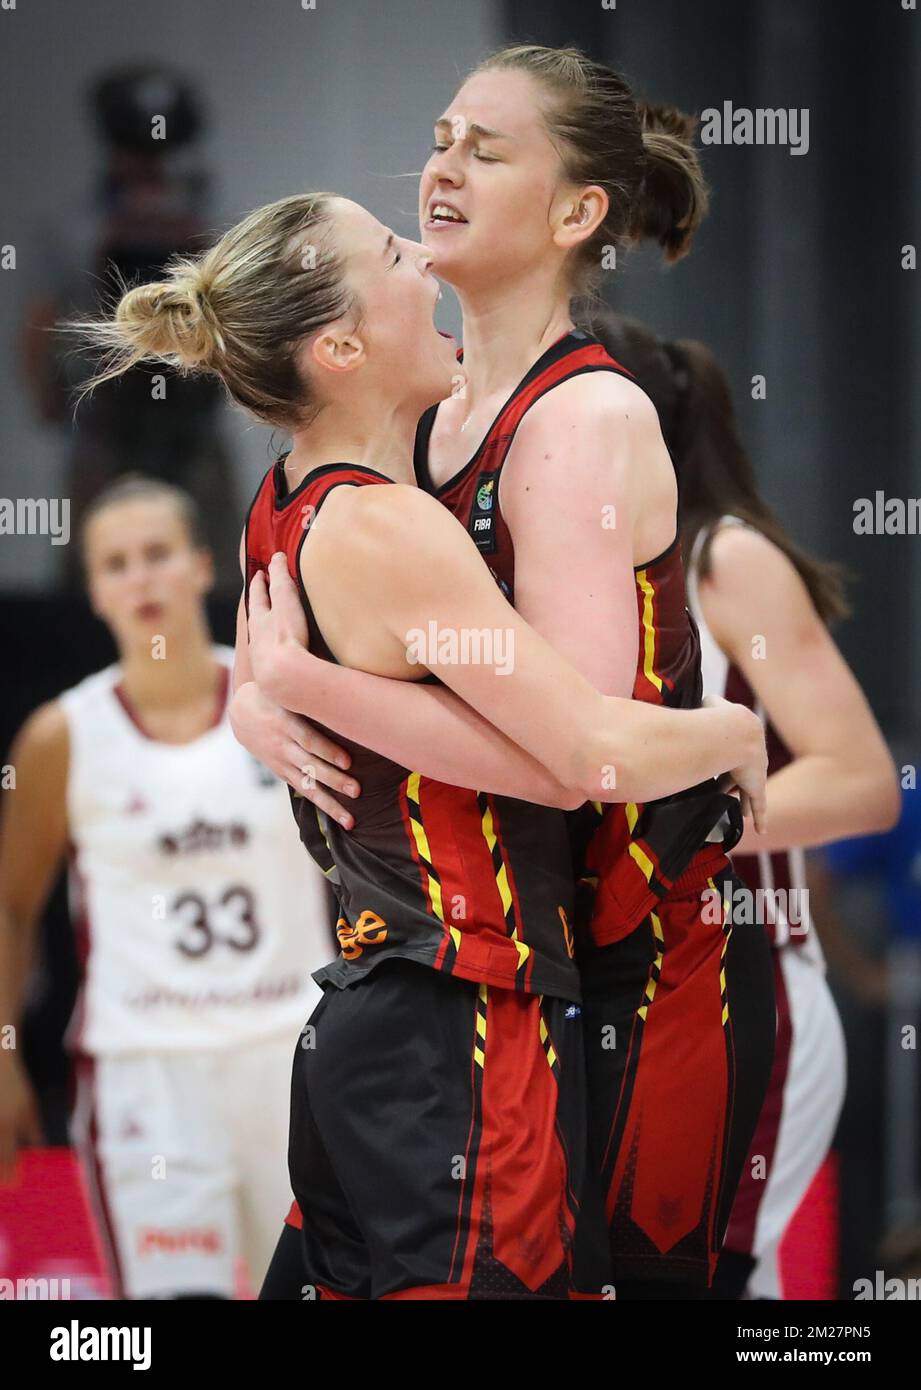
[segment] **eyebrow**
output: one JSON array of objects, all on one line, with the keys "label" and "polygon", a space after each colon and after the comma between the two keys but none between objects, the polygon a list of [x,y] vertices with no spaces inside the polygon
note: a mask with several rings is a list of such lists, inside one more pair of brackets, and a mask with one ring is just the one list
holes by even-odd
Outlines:
[{"label": "eyebrow", "polygon": [[[513,137],[497,130],[485,127],[478,123],[472,121],[467,128],[468,131],[486,138],[513,139]],[[435,123],[435,128],[446,127],[444,128],[453,129],[453,121],[446,117],[441,117]]]},{"label": "eyebrow", "polygon": [[386,255],[392,245],[394,241],[394,235],[392,231],[391,231],[384,246],[382,254]]}]

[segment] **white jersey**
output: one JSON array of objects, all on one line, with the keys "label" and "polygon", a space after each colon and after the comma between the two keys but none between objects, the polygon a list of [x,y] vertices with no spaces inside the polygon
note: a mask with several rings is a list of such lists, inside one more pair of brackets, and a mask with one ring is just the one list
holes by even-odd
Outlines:
[{"label": "white jersey", "polygon": [[[80,940],[85,976],[67,1038],[71,1048],[97,1056],[156,1051],[233,1048],[254,1040],[288,1034],[293,1041],[321,995],[309,975],[332,958],[325,884],[299,839],[287,787],[235,740],[225,706],[217,723],[192,742],[174,746],[148,737],[139,729],[117,691],[122,669],[115,663],[64,692],[59,699],[67,719],[70,744],[67,809],[71,843],[69,886],[71,913]],[[230,647],[213,646],[214,659],[228,668],[228,688],[234,653]]]},{"label": "white jersey", "polygon": [[[750,889],[763,891],[768,918],[765,923],[775,946],[791,944],[803,950],[814,963],[824,965],[824,959],[809,915],[805,855],[800,847],[786,851],[760,852],[755,855],[731,856],[733,863]],[[704,528],[698,533],[688,564],[686,582],[688,606],[699,627],[703,691],[704,695],[716,695],[747,706],[757,714],[766,730],[769,775],[790,761],[790,754],[771,725],[763,705],[741,673],[719,646],[706,624],[699,601],[698,574],[700,554],[707,536],[723,525],[748,525],[737,516],[723,516],[710,530]]]},{"label": "white jersey", "polygon": [[[755,1258],[747,1286],[747,1298],[784,1298],[780,1253],[783,1236],[825,1157],[834,1136],[846,1086],[846,1050],[841,1022],[825,976],[823,953],[809,913],[804,854],[801,849],[730,857],[749,889],[764,889],[775,906],[774,919],[765,922],[774,944],[777,1039],[769,1087],[745,1165],[724,1239],[725,1249]],[[785,764],[791,757],[750,685],[719,647],[703,619],[698,592],[699,557],[707,532],[700,532],[691,553],[687,576],[688,604],[699,626],[704,694],[719,695],[752,707],[766,728],[769,774]],[[791,890],[796,890],[796,912],[782,910]],[[746,525],[740,518],[725,515],[717,525]]]}]

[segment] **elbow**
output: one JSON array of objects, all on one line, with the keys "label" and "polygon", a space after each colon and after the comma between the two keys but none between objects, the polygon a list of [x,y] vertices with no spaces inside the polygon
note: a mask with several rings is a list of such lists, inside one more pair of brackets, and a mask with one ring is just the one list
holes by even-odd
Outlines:
[{"label": "elbow", "polygon": [[887,752],[884,757],[876,758],[866,769],[859,786],[855,787],[850,800],[855,809],[855,828],[847,833],[851,835],[870,834],[882,834],[894,828],[900,819],[902,806],[900,786],[895,766]]},{"label": "elbow", "polygon": [[552,806],[563,811],[573,811],[583,804],[588,798],[584,792],[578,788],[565,787],[561,785],[553,792]]},{"label": "elbow", "polygon": [[899,822],[902,807],[900,787],[896,770],[891,760],[887,760],[888,765],[875,782],[875,795],[872,799],[875,815],[872,830],[878,834],[892,830]]}]

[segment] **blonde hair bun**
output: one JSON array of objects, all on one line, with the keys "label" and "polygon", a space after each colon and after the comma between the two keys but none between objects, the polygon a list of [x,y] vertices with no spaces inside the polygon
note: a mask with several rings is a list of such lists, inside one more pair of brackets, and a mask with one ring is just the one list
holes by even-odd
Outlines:
[{"label": "blonde hair bun", "polygon": [[216,350],[223,350],[223,342],[214,322],[198,274],[193,271],[175,274],[171,280],[142,284],[129,291],[118,304],[115,320],[139,357],[152,357],[165,360],[179,369],[188,371],[212,366]]}]

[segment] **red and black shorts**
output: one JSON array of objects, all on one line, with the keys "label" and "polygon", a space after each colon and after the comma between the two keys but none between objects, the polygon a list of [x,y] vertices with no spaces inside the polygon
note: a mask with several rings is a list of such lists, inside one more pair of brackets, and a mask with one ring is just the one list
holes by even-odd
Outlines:
[{"label": "red and black shorts", "polygon": [[623,938],[602,946],[582,939],[579,946],[592,1146],[600,1172],[609,1229],[615,1287],[628,1280],[708,1285],[711,1280],[733,1201],[770,1076],[774,1048],[775,1012],[771,951],[764,927],[750,922],[734,925],[714,905],[744,887],[719,849],[701,850],[657,907]]},{"label": "red and black shorts", "polygon": [[302,1296],[335,1299],[553,1299],[610,1297],[610,1274],[603,1211],[587,1155],[585,1071],[580,1007],[563,1000],[468,982],[403,958],[382,961],[371,974],[345,989],[328,986],[297,1049],[293,1068],[289,1170],[301,1222]]}]

